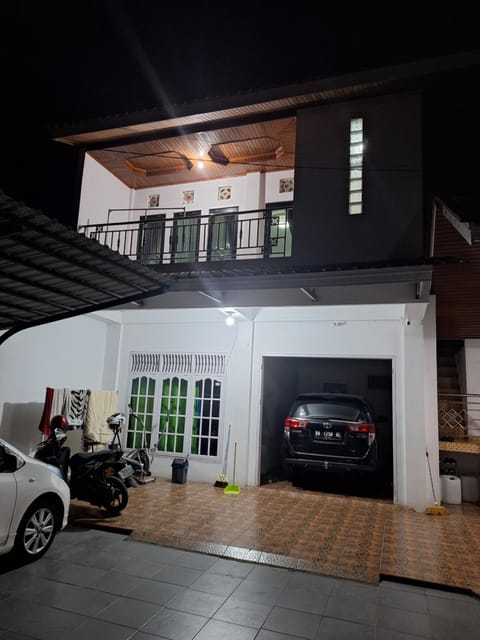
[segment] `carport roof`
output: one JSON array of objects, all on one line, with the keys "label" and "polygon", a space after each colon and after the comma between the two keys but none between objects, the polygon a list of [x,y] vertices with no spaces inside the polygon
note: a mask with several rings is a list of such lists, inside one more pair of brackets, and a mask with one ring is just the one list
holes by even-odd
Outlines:
[{"label": "carport roof", "polygon": [[0,331],[6,331],[0,337],[0,343],[14,333],[22,329],[110,307],[163,293],[172,277],[149,268],[109,249],[21,203],[16,202],[0,190]]}]

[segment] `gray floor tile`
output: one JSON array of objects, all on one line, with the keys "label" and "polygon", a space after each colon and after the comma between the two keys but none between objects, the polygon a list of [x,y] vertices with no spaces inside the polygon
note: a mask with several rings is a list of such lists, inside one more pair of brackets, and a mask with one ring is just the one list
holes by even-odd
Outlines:
[{"label": "gray floor tile", "polygon": [[202,575],[203,571],[188,567],[172,565],[173,564],[164,564],[158,572],[152,575],[152,579],[157,579],[166,582],[188,587],[189,586]]},{"label": "gray floor tile", "polygon": [[324,613],[328,598],[326,594],[320,593],[316,590],[308,588],[294,587],[287,587],[280,595],[275,604],[278,606],[321,615]]},{"label": "gray floor tile", "polygon": [[255,638],[255,640],[305,640],[297,636],[287,635],[277,632],[265,629],[261,629],[258,634]]},{"label": "gray floor tile", "polygon": [[372,603],[378,603],[380,589],[377,585],[373,585],[357,582],[352,582],[345,580],[337,582],[337,583],[333,590],[332,595],[337,595],[342,598],[346,596],[351,596],[361,600],[362,601],[366,601]]},{"label": "gray floor tile", "polygon": [[129,640],[159,640],[159,636],[155,634],[155,635],[142,632],[143,631],[137,631],[136,633],[129,638]]},{"label": "gray floor tile", "polygon": [[431,634],[430,616],[424,614],[380,605],[377,614],[377,627],[385,629],[429,638]]},{"label": "gray floor tile", "polygon": [[131,598],[162,605],[167,605],[172,598],[185,589],[177,585],[154,580],[143,579],[143,581],[132,589],[126,595]]},{"label": "gray floor tile", "polygon": [[328,596],[328,600],[323,614],[328,617],[346,621],[354,622],[367,625],[375,625],[377,614],[377,604],[367,601],[365,601],[358,597],[352,596],[343,596],[337,595]]},{"label": "gray floor tile", "polygon": [[214,565],[217,560],[217,557],[204,554],[180,550],[177,557],[175,559],[175,563],[182,566],[205,571]]},{"label": "gray floor tile", "polygon": [[254,567],[252,564],[244,562],[225,559],[218,559],[213,565],[208,568],[206,572],[221,575],[225,575],[237,578],[244,578],[250,574]]},{"label": "gray floor tile", "polygon": [[0,602],[0,617],[9,631],[45,640],[49,638],[56,640],[68,637],[70,633],[84,621],[86,617],[73,613],[60,610],[47,606],[11,598]]},{"label": "gray floor tile", "polygon": [[375,627],[367,625],[325,617],[321,621],[317,632],[316,639],[321,640],[375,640]]},{"label": "gray floor tile", "polygon": [[393,630],[377,628],[376,631],[376,640],[419,640],[419,636],[393,631]]},{"label": "gray floor tile", "polygon": [[228,597],[239,586],[242,581],[240,578],[234,578],[230,576],[210,574],[211,573],[204,573],[189,586],[193,589],[221,596]]},{"label": "gray floor tile", "polygon": [[157,634],[163,638],[171,640],[192,640],[204,625],[208,622],[208,618],[188,613],[164,608],[149,621],[142,630],[147,633]]},{"label": "gray floor tile", "polygon": [[14,632],[10,631],[6,631],[4,632],[0,631],[0,640],[32,640],[32,636],[28,636]]},{"label": "gray floor tile", "polygon": [[405,591],[409,591],[411,592],[425,594],[426,590],[425,587],[408,583],[393,581],[385,580],[380,581],[380,588],[385,587],[398,590]]},{"label": "gray floor tile", "polygon": [[427,596],[431,596],[441,598],[452,600],[469,601],[477,602],[480,607],[480,599],[476,598],[472,596],[447,590],[430,588],[426,588],[425,592]]},{"label": "gray floor tile", "polygon": [[33,570],[33,565],[29,565],[29,570],[38,575],[51,579],[70,584],[82,586],[88,586],[100,578],[108,572],[103,569],[98,569],[94,567],[89,567],[77,564],[61,562],[50,566],[46,565],[38,567],[38,571]]},{"label": "gray floor tile", "polygon": [[114,571],[110,571],[104,575],[90,585],[90,588],[96,590],[118,595],[125,595],[130,591],[144,582],[144,578]]},{"label": "gray floor tile", "polygon": [[68,637],[68,640],[92,640],[96,639],[107,640],[128,640],[132,634],[132,629],[127,627],[98,620],[88,619],[81,625],[67,636],[64,636],[64,640]]},{"label": "gray floor tile", "polygon": [[283,589],[279,587],[253,582],[248,583],[243,581],[232,594],[239,598],[251,602],[269,605],[274,605],[274,604],[282,593]]},{"label": "gray floor tile", "polygon": [[117,561],[115,568],[116,571],[130,575],[145,578],[150,578],[158,572],[164,564],[160,562],[153,562],[147,558],[134,556],[128,558],[121,562]]},{"label": "gray floor tile", "polygon": [[301,572],[291,572],[287,586],[287,588],[296,587],[309,588],[324,594],[329,595],[333,593],[340,585],[344,585],[346,581],[326,576],[318,575]]},{"label": "gray floor tile", "polygon": [[437,616],[460,620],[468,618],[476,619],[479,624],[479,630],[480,628],[480,605],[478,601],[472,598],[465,598],[461,600],[450,600],[427,595],[426,597],[428,610],[429,613]]},{"label": "gray floor tile", "polygon": [[87,616],[93,616],[119,597],[116,595],[95,591],[91,589],[74,585],[63,584],[43,579],[41,583],[37,583],[29,589],[22,592],[21,598],[63,610]]},{"label": "gray floor tile", "polygon": [[227,622],[252,627],[259,629],[264,623],[272,608],[271,606],[258,603],[254,603],[245,601],[232,596],[225,602],[215,614],[213,618]]},{"label": "gray floor tile", "polygon": [[393,607],[427,614],[427,596],[421,593],[397,590],[386,588],[382,588],[380,591],[379,604]]},{"label": "gray floor tile", "polygon": [[480,636],[480,629],[478,620],[470,619],[449,618],[445,617],[431,616],[431,637],[435,640],[477,640]]},{"label": "gray floor tile", "polygon": [[203,628],[197,636],[195,636],[195,640],[224,640],[228,638],[228,640],[253,640],[256,636],[257,631],[256,629],[217,620],[210,620]]},{"label": "gray floor tile", "polygon": [[222,605],[225,601],[225,597],[190,589],[186,589],[175,595],[168,605],[168,608],[174,609],[204,616],[211,617]]},{"label": "gray floor tile", "polygon": [[160,605],[124,597],[120,597],[99,612],[95,614],[96,618],[116,624],[131,627],[135,629],[139,629],[143,626],[156,614],[160,611],[163,605]]},{"label": "gray floor tile", "polygon": [[263,626],[266,629],[292,635],[297,635],[303,638],[314,640],[318,628],[321,620],[321,616],[279,607],[274,607],[268,617]]},{"label": "gray floor tile", "polygon": [[270,584],[279,587],[284,587],[288,583],[290,576],[290,571],[278,567],[262,566],[255,566],[251,572],[248,575],[246,579],[248,582],[253,581],[263,584],[269,585]]}]

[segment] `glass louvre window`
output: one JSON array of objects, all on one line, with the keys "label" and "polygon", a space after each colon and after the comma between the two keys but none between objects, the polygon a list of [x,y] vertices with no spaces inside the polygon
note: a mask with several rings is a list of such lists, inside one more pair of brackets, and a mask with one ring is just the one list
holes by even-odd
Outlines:
[{"label": "glass louvre window", "polygon": [[208,456],[216,456],[218,452],[219,428],[221,388],[221,381],[207,378],[195,381],[195,393],[192,429],[191,450],[191,454],[198,454]]},{"label": "glass louvre window", "polygon": [[[129,448],[150,448],[150,443],[152,431],[154,408],[155,388],[156,386],[155,379],[145,376],[132,378],[131,387],[130,404],[132,413],[129,417],[127,428],[127,439],[126,446]],[[143,440],[144,426],[145,428],[145,443]],[[134,416],[137,415],[139,419]]]},{"label": "glass louvre window", "polygon": [[187,392],[188,383],[186,379],[175,377],[163,379],[161,402],[160,406],[158,448],[159,451],[175,453],[183,453],[184,449],[185,428],[186,418]]},{"label": "glass louvre window", "polygon": [[292,249],[292,236],[293,208],[291,205],[283,206],[273,206],[267,205],[267,220],[265,238],[265,257],[290,257]]},{"label": "glass louvre window", "polygon": [[364,149],[363,122],[363,118],[355,118],[350,121],[350,159],[349,182],[349,214],[354,215],[363,213],[363,171]]}]

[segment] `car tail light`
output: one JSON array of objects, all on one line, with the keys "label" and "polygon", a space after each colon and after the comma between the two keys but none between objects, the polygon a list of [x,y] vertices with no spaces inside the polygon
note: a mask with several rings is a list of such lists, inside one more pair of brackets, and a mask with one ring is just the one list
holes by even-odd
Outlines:
[{"label": "car tail light", "polygon": [[369,447],[375,439],[375,425],[372,423],[347,423],[346,426],[347,431],[354,433],[364,434],[368,434],[368,441]]},{"label": "car tail light", "polygon": [[306,428],[308,425],[308,421],[294,418],[286,418],[284,425],[285,428],[292,429],[299,429]]}]

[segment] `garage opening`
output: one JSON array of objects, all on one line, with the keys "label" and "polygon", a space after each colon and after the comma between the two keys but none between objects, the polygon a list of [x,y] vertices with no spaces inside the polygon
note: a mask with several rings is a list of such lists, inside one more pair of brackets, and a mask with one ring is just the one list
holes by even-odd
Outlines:
[{"label": "garage opening", "polygon": [[393,500],[392,373],[392,359],[288,357],[269,356],[263,358],[263,379],[260,484],[291,480],[287,477],[282,464],[284,444],[284,423],[295,397],[301,393],[321,393],[352,394],[362,396],[370,402],[378,419],[376,427],[376,437],[378,441],[378,452],[377,469],[374,473],[348,472],[315,469],[302,474],[301,486],[344,495],[356,495]]}]

